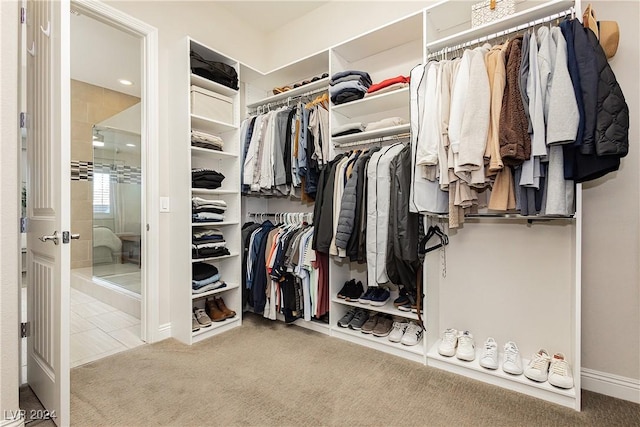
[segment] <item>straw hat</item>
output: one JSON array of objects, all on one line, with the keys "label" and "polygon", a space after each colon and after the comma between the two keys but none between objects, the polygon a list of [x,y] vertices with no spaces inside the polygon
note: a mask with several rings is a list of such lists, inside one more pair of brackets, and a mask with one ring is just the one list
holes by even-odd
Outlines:
[{"label": "straw hat", "polygon": [[589,3],[583,14],[583,26],[592,30],[598,39],[608,59],[612,58],[616,54],[619,42],[619,27],[617,21],[596,21],[595,12]]}]

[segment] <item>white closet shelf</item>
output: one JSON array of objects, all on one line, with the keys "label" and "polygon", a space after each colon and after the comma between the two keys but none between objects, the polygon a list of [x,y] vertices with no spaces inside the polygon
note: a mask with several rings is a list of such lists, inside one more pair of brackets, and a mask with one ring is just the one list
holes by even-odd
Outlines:
[{"label": "white closet shelf", "polygon": [[219,195],[230,194],[238,194],[239,192],[235,190],[214,189],[196,188],[192,188],[191,191],[192,193],[203,194]]},{"label": "white closet shelf", "polygon": [[197,294],[192,294],[192,299],[195,300],[208,297],[212,295],[220,294],[221,293],[238,288],[241,285],[237,284],[229,284],[228,282],[226,287],[220,288],[213,290]]},{"label": "white closet shelf", "polygon": [[382,137],[398,135],[410,132],[410,125],[408,122],[407,124],[369,131],[336,137],[332,137],[332,141],[336,144],[340,144],[353,142],[377,138],[382,138]]},{"label": "white closet shelf", "polygon": [[199,155],[197,156],[203,155],[212,157],[223,158],[237,158],[238,156],[237,154],[224,151],[215,150],[199,147],[191,146],[191,150],[193,155]]},{"label": "white closet shelf", "polygon": [[409,87],[377,95],[368,96],[362,99],[338,105],[332,106],[332,111],[338,113],[347,118],[361,117],[385,111],[395,110],[401,108],[405,108],[408,116],[410,100],[409,97]]},{"label": "white closet shelf", "polygon": [[220,260],[239,256],[239,253],[232,253],[229,255],[220,256],[216,257],[198,258],[192,258],[192,263]]},{"label": "white closet shelf", "polygon": [[237,225],[240,223],[237,221],[222,221],[220,222],[192,222],[192,227],[211,226],[224,226],[233,225]]},{"label": "white closet shelf", "polygon": [[195,74],[190,74],[190,83],[195,86],[209,90],[223,95],[231,97],[238,94],[238,90],[234,89],[202,77]]},{"label": "white closet shelf", "polygon": [[219,322],[212,322],[212,325],[208,327],[202,328],[198,331],[192,332],[193,343],[209,338],[214,335],[224,332],[237,326],[241,319],[239,313],[233,318],[229,319]]},{"label": "white closet shelf", "polygon": [[203,131],[209,131],[215,133],[222,133],[231,131],[239,128],[233,124],[229,123],[222,122],[197,115],[191,114],[191,120],[192,128]]},{"label": "white closet shelf", "polygon": [[[456,33],[452,35],[435,40],[426,44],[427,53],[431,53],[443,48],[452,46],[486,36],[501,31],[507,30],[513,27],[524,24],[567,10],[573,6],[574,2],[565,0],[553,0],[527,9],[522,10],[507,17]],[[452,8],[459,8],[461,4],[455,4],[458,2],[441,2],[425,10],[431,22],[436,23],[446,19],[447,16],[452,16]]]},{"label": "white closet shelf", "polygon": [[[530,395],[574,409],[576,402],[576,392],[575,388],[569,389],[563,389],[555,387],[547,382],[540,383],[533,381],[523,375],[512,375],[504,372],[500,366],[497,370],[490,370],[480,366],[479,361],[482,355],[482,349],[478,348],[476,351],[476,356],[475,360],[469,362],[460,360],[455,357],[447,357],[443,356],[438,353],[438,347],[441,340],[438,340],[428,351],[427,356],[429,360],[428,365],[462,375],[511,390]],[[522,359],[523,367],[527,366],[529,360]],[[499,361],[503,361],[503,354],[499,353]]]},{"label": "white closet shelf", "polygon": [[352,63],[374,55],[408,43],[413,41],[422,40],[422,26],[423,16],[421,12],[408,17],[402,18],[382,27],[359,36],[333,48],[333,51],[337,53],[344,59]]},{"label": "white closet shelf", "polygon": [[[373,306],[369,304],[362,304],[358,302],[351,302],[335,297],[331,299],[335,303],[364,309],[376,312],[383,313],[414,320],[418,320],[417,314],[412,312],[405,312],[398,309],[393,305],[393,301],[391,298],[382,306]],[[422,316],[424,320],[424,313]]]},{"label": "white closet shelf", "polygon": [[302,94],[308,92],[322,89],[324,87],[328,88],[330,79],[331,78],[327,77],[296,88],[290,90],[285,92],[267,97],[255,102],[248,104],[247,107],[249,109],[254,109],[260,106],[270,103],[274,103],[283,100],[285,100],[289,97],[295,97]]},{"label": "white closet shelf", "polygon": [[394,343],[388,340],[388,336],[382,337],[377,337],[372,334],[367,334],[347,328],[342,328],[338,326],[331,326],[331,335],[340,338],[350,341],[355,341],[364,346],[389,353],[424,364],[424,339],[415,346],[407,346],[400,343]]}]

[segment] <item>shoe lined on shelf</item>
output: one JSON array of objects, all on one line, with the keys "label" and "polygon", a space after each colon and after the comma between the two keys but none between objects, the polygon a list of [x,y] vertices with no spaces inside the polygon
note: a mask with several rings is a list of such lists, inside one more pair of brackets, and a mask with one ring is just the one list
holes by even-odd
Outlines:
[{"label": "shoe lined on shelf", "polygon": [[361,281],[356,282],[358,283],[353,282],[355,283],[346,291],[345,296],[345,300],[351,302],[358,302],[360,297],[363,295],[364,291],[363,285]]},{"label": "shoe lined on shelf", "polygon": [[413,292],[407,292],[406,297],[406,301],[404,304],[397,306],[398,309],[402,311],[409,312],[411,311],[413,306],[415,306],[416,302],[416,294]]},{"label": "shoe lined on shelf", "polygon": [[362,327],[364,323],[368,320],[369,316],[367,312],[367,311],[361,309],[357,310],[353,317],[353,318],[349,323],[348,327],[354,330],[361,330]]},{"label": "shoe lined on shelf", "polygon": [[396,342],[396,343],[401,341],[406,330],[410,323],[406,321],[395,321],[392,326],[392,330],[388,336],[388,340],[392,342]]},{"label": "shoe lined on shelf", "polygon": [[513,341],[510,341],[505,344],[504,348],[504,352],[502,368],[504,372],[514,375],[521,375],[523,372],[522,362],[518,347]]},{"label": "shoe lined on shelf", "polygon": [[196,331],[200,330],[200,325],[196,317],[195,313],[196,312],[192,313],[192,332],[196,332]]},{"label": "shoe lined on shelf", "polygon": [[475,358],[475,343],[472,334],[468,331],[464,331],[458,335],[458,345],[456,351],[456,356],[459,360],[468,361],[473,361]]},{"label": "shoe lined on shelf", "polygon": [[341,319],[339,319],[337,323],[339,327],[347,328],[356,313],[357,309],[352,307],[343,315]]},{"label": "shoe lined on shelf", "polygon": [[404,345],[410,346],[417,345],[421,341],[423,334],[423,328],[417,323],[412,321],[408,325],[400,342]]},{"label": "shoe lined on shelf", "polygon": [[409,300],[407,296],[407,291],[405,287],[403,287],[405,286],[401,287],[399,291],[399,295],[393,302],[393,303],[396,308],[408,303],[409,303]]},{"label": "shoe lined on shelf", "polygon": [[236,313],[236,312],[230,309],[226,306],[222,297],[214,297],[214,300],[220,310],[225,314],[226,318],[230,318],[235,317]]},{"label": "shoe lined on shelf", "polygon": [[370,298],[370,306],[384,306],[390,297],[390,292],[385,288],[380,287],[375,289],[375,290]]},{"label": "shoe lined on shelf", "polygon": [[568,389],[572,388],[574,385],[573,375],[569,363],[567,362],[563,353],[555,353],[550,362],[548,377],[548,382],[552,385],[559,388]]},{"label": "shoe lined on shelf", "polygon": [[451,357],[455,355],[458,344],[458,330],[451,328],[447,328],[443,333],[442,339],[438,347],[438,351],[442,356]]},{"label": "shoe lined on shelf", "polygon": [[534,381],[541,382],[547,381],[548,377],[548,371],[551,358],[548,353],[545,349],[541,349],[536,353],[534,354],[527,367],[524,371],[524,375],[528,378]]},{"label": "shoe lined on shelf", "polygon": [[372,296],[375,291],[376,291],[377,287],[375,287],[369,286],[367,290],[358,300],[361,304],[369,304]]},{"label": "shoe lined on shelf", "polygon": [[219,307],[215,299],[213,300],[206,300],[206,311],[210,318],[214,322],[218,322],[226,320],[227,316]]},{"label": "shoe lined on shelf", "polygon": [[194,310],[194,314],[197,321],[201,327],[207,327],[211,326],[212,321],[206,313],[204,309],[196,308]]},{"label": "shoe lined on shelf", "polygon": [[371,315],[367,321],[362,325],[361,332],[367,334],[371,334],[373,331],[377,323],[381,316],[377,313],[376,313],[372,315]]},{"label": "shoe lined on shelf", "polygon": [[482,357],[479,362],[480,366],[485,368],[494,370],[498,368],[498,347],[497,343],[494,338],[490,337],[485,341]]},{"label": "shoe lined on shelf", "polygon": [[356,284],[355,279],[353,279],[346,282],[345,283],[340,291],[338,292],[337,297],[341,299],[346,299],[346,296],[352,294],[351,288],[355,286]]},{"label": "shoe lined on shelf", "polygon": [[393,320],[388,316],[382,315],[378,321],[375,327],[372,332],[374,336],[381,337],[388,336],[392,329],[393,324]]}]

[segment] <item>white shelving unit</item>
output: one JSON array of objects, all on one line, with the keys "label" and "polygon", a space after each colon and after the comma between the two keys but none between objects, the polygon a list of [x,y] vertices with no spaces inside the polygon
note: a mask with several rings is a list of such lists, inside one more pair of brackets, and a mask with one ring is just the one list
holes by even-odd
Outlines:
[{"label": "white shelving unit", "polygon": [[[367,71],[374,83],[401,75],[408,76],[413,67],[423,61],[423,14],[419,13],[404,18],[347,41],[331,49],[331,76],[339,71],[350,70]],[[366,289],[367,285],[366,265],[331,257],[329,265],[331,308],[330,313],[331,335],[372,348],[422,363],[426,363],[426,344],[424,339],[414,347],[388,341],[387,337],[377,337],[337,326],[338,320],[354,306],[373,312],[411,320],[418,320],[417,314],[399,310],[393,306],[393,300],[398,296],[397,287],[391,284],[392,296],[384,306],[373,306],[347,301],[337,298],[337,294],[345,282],[352,279],[361,281]],[[348,149],[339,147],[348,143],[371,140],[378,140],[383,137],[404,134],[410,132],[409,89],[405,88],[394,91],[370,96],[351,102],[330,106],[332,128],[349,123],[356,122],[368,123],[390,117],[401,117],[407,124],[331,138],[337,151]],[[365,143],[357,148],[368,147]]]},{"label": "white shelving unit", "polygon": [[[174,143],[185,145],[180,157],[173,159],[176,170],[172,175],[172,213],[175,219],[171,224],[172,244],[176,246],[175,257],[172,261],[172,336],[189,345],[241,325],[242,319],[240,282],[241,278],[240,235],[240,169],[238,137],[240,117],[240,91],[191,73],[189,53],[192,49],[208,59],[231,65],[239,72],[240,64],[233,59],[225,56],[190,38],[186,38],[175,49],[173,90],[171,102],[181,108],[170,127]],[[195,114],[191,110],[190,89],[192,85],[229,97],[232,101],[232,119],[229,123]],[[191,255],[191,236],[193,227],[218,228],[222,230],[230,255],[194,259]],[[204,308],[206,300],[214,295],[223,298],[226,306],[237,313],[235,317],[192,332],[192,312],[194,307]],[[228,203],[224,222],[192,222],[191,217],[191,196],[203,197],[214,196]],[[197,262],[205,262],[216,266],[227,286],[200,294],[193,294],[191,290],[192,265]],[[191,168],[211,168],[225,175],[221,188],[215,189],[191,188]],[[191,146],[190,133],[193,129],[220,136],[224,142],[223,151]]]},{"label": "white shelving unit", "polygon": [[[423,280],[426,284],[428,365],[575,409],[580,411],[580,398],[581,210],[581,185],[576,186],[576,214],[568,218],[542,218],[513,215],[498,218],[480,214],[458,231],[449,230],[450,243],[446,248],[446,269],[439,250],[426,254]],[[518,3],[516,13],[504,19],[473,28],[470,24],[470,1],[444,1],[425,9],[426,34],[425,56],[446,47],[451,47],[535,21],[567,10],[574,5],[573,1],[552,0],[547,2],[522,1]],[[551,353],[563,352],[572,367],[575,386],[569,390],[557,388],[547,383],[537,383],[522,376],[512,376],[501,371],[502,353],[499,358],[500,366],[495,372],[479,366],[483,345],[487,337],[494,337],[501,351],[506,341],[517,342],[525,368],[530,356],[543,347]],[[470,331],[474,336],[477,351],[476,360],[469,362],[442,356],[437,352],[441,331],[447,328]],[[429,222],[447,224],[447,218],[433,216]]]}]

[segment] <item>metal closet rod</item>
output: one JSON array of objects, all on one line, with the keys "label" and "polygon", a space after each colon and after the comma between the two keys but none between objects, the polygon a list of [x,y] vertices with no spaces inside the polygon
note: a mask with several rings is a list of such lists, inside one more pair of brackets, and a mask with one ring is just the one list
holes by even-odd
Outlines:
[{"label": "metal closet rod", "polygon": [[404,133],[402,134],[382,137],[376,138],[371,138],[342,144],[338,143],[333,146],[336,148],[346,148],[355,146],[368,145],[372,145],[384,143],[389,142],[409,142],[410,138],[410,133]]},{"label": "metal closet rod", "polygon": [[259,217],[269,216],[270,217],[280,217],[284,218],[288,215],[293,215],[302,219],[306,216],[307,220],[311,221],[313,218],[313,212],[279,212],[275,213],[263,212],[251,212],[247,213],[248,216]]},{"label": "metal closet rod", "polygon": [[548,22],[568,16],[575,17],[575,7],[573,6],[566,10],[535,20],[501,31],[466,42],[454,46],[446,47],[436,51],[429,53],[428,58],[439,56],[475,45],[497,38],[522,31],[535,26],[547,23]]},{"label": "metal closet rod", "polygon": [[264,112],[265,108],[269,108],[281,105],[288,104],[301,98],[307,97],[315,94],[327,91],[330,88],[326,87],[322,87],[314,90],[303,93],[298,95],[292,96],[275,101],[265,103],[265,104],[254,107],[251,108],[251,111],[260,114]]}]

